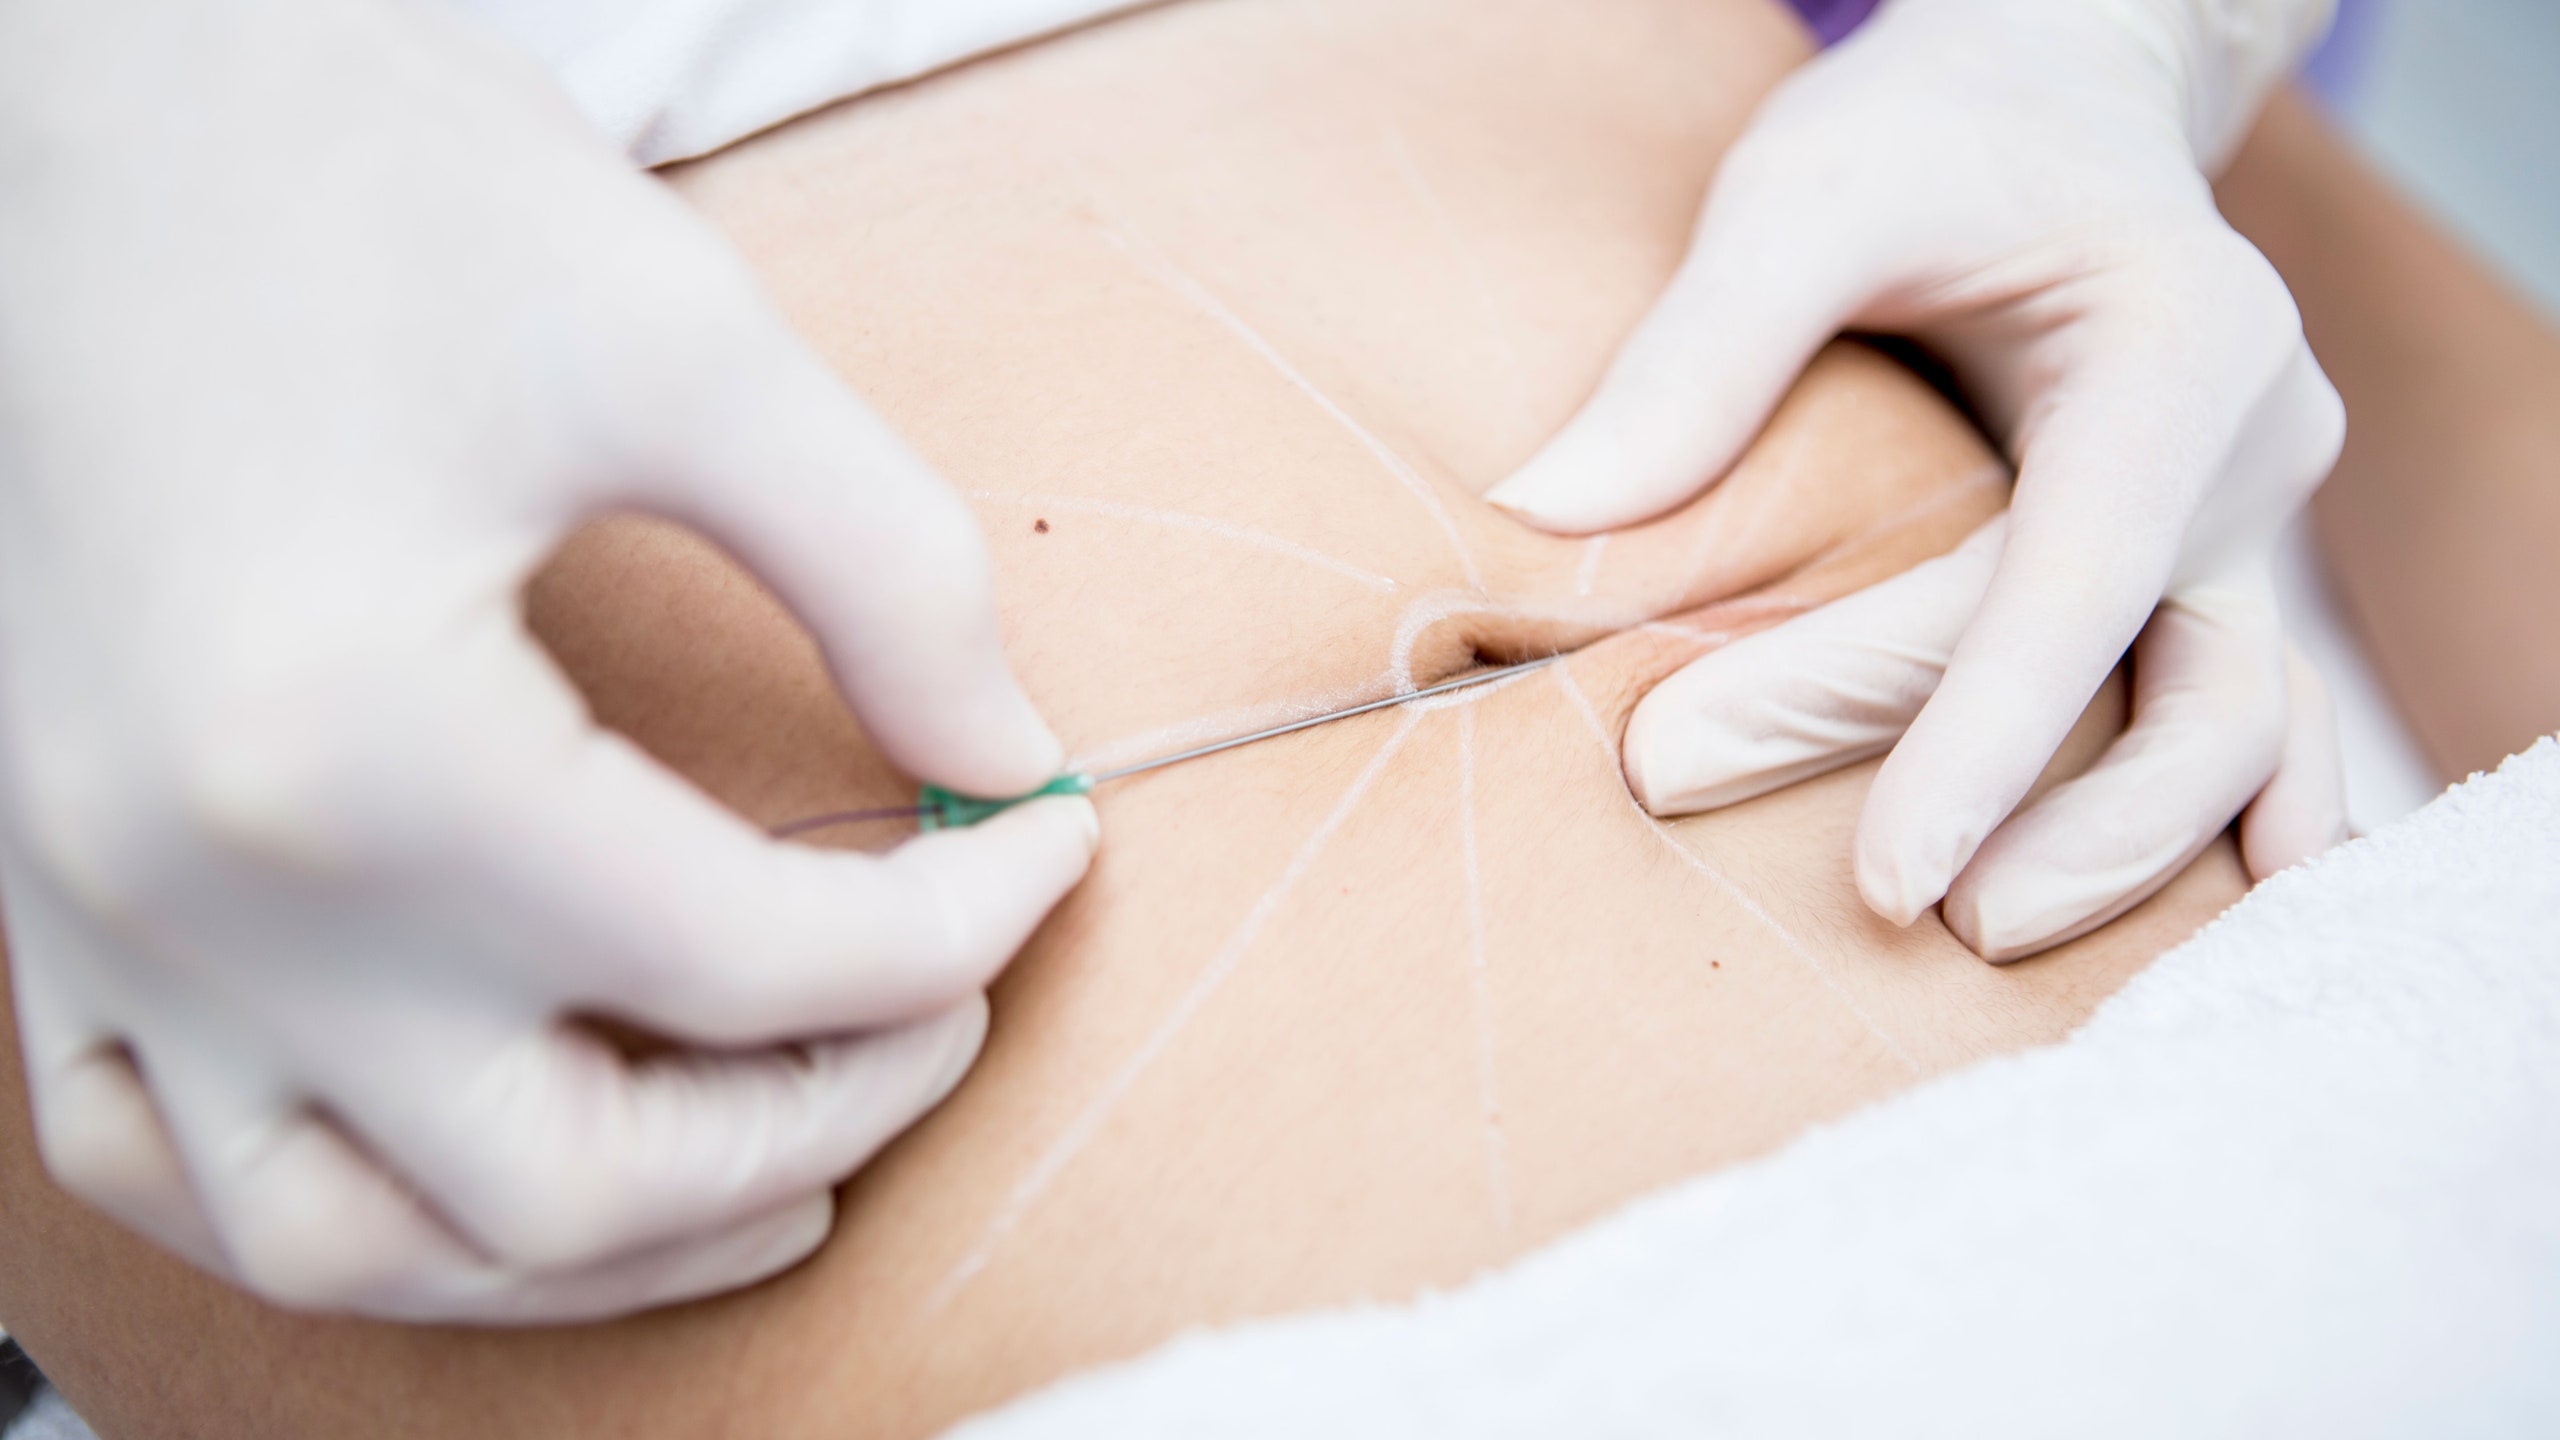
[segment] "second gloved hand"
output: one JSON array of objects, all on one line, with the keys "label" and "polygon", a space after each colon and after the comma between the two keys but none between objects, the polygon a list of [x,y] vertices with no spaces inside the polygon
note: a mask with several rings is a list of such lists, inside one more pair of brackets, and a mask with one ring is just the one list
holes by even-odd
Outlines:
[{"label": "second gloved hand", "polygon": [[[1541,527],[1578,534],[1626,524],[1678,505],[1728,468],[1819,344],[1848,326],[1916,335],[1946,358],[2019,469],[2006,528],[1956,557],[1706,660],[1646,701],[1628,735],[1628,770],[1649,803],[1666,814],[1725,803],[1775,775],[1799,775],[1892,747],[1861,815],[1854,860],[1861,895],[1882,916],[1906,924],[1958,887],[1948,918],[1978,947],[2005,958],[2080,932],[2150,892],[2269,783],[2287,754],[2329,754],[2303,732],[2321,711],[2289,715],[2287,661],[2264,576],[2276,534],[2334,462],[2343,420],[2281,280],[2217,213],[2205,173],[2229,155],[2271,86],[2326,21],[2324,0],[1892,0],[1867,28],[1781,85],[1724,160],[1679,273],[1568,427],[1488,497]],[[2112,666],[2131,648],[2137,673],[2134,723],[2090,775],[2011,817]],[[2256,861],[2303,853],[2341,832],[2332,756],[2291,767]]]},{"label": "second gloved hand", "polygon": [[[594,135],[541,71],[439,6],[395,0],[29,0],[0,9],[0,878],[24,1057],[44,1159],[65,1186],[213,1270],[283,1303],[410,1319],[555,1320],[612,1314],[749,1283],[804,1257],[828,1231],[832,1187],[952,1087],[984,1035],[982,988],[1089,863],[1095,818],[1083,799],[1050,800],[874,858],[777,845],[590,718],[520,622],[518,587],[572,526],[606,508],[640,508],[701,527],[757,571],[805,619],[870,734],[907,771],[968,793],[1016,794],[1055,774],[1062,753],[1004,663],[983,543],[964,504],[782,326],[731,249]],[[600,1016],[675,1043],[640,1057],[567,1020]]]},{"label": "second gloved hand", "polygon": [[[2333,718],[2316,673],[2298,654],[2286,655],[2271,582],[2263,570],[2233,572],[2188,585],[2156,612],[2134,647],[2130,726],[2096,766],[2031,800],[1989,837],[1951,884],[1942,907],[1948,927],[1985,959],[2011,961],[2087,932],[2151,894],[2213,840],[2242,806],[2242,860],[2260,878],[2327,848],[2345,835],[2344,796]],[[1974,618],[2001,558],[2006,518],[1992,520],[1954,552],[1705,656],[1662,682],[1637,705],[1624,740],[1626,775],[1639,800],[1656,815],[1691,814],[1744,800],[1891,749],[1936,689],[1952,653]]]}]

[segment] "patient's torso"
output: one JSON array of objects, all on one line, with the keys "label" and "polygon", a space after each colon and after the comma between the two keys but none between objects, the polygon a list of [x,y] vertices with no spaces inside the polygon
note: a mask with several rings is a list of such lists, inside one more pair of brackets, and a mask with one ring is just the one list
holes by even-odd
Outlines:
[{"label": "patient's torso", "polygon": [[[839,1231],[817,1260],[758,1292],[618,1326],[536,1335],[430,1334],[239,1315],[255,1343],[311,1342],[347,1382],[309,1383],[261,1431],[412,1433],[917,1434],[1077,1366],[1131,1354],[1189,1325],[1456,1282],[1671,1179],[1766,1152],[1820,1120],[1977,1057],[2058,1037],[2130,973],[2239,893],[2225,846],[2131,916],[2073,946],[2005,970],[1975,960],[1931,918],[1898,933],[1862,909],[1848,880],[1847,841],[1870,766],[1668,827],[1636,810],[1617,771],[1618,728],[1645,684],[1714,643],[1947,549],[2005,497],[1993,455],[1928,387],[1866,349],[1830,351],[1738,472],[1689,510],[1601,541],[1531,535],[1474,499],[1559,424],[1674,264],[1716,154],[1805,41],[1761,0],[1194,2],[1135,16],[811,118],[686,170],[675,185],[742,246],[795,325],[974,503],[991,539],[1016,666],[1071,750],[1092,764],[1132,758],[1556,648],[1573,657],[1537,674],[1106,785],[1099,862],[999,985],[987,1055],[953,1100],[846,1190]],[[899,795],[772,602],[680,532],[631,522],[589,533],[536,590],[535,621],[610,720],[764,823]]]}]

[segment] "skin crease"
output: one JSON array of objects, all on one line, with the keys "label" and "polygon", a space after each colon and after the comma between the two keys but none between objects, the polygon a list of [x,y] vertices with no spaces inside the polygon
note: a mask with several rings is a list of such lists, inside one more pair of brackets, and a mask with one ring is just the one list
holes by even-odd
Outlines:
[{"label": "skin crease", "polygon": [[[1012,658],[1044,713],[1079,756],[1130,756],[1562,647],[1571,661],[1456,704],[1375,714],[1105,788],[1097,866],[999,983],[986,1055],[951,1101],[844,1190],[839,1230],[815,1261],[750,1293],[611,1325],[528,1333],[420,1330],[282,1315],[205,1280],[76,1206],[43,1179],[13,1090],[0,1151],[0,1316],[106,1435],[918,1435],[1077,1367],[1136,1353],[1189,1326],[1460,1281],[1672,1180],[1770,1151],[1810,1126],[1972,1060],[2059,1038],[2132,973],[2241,893],[2227,840],[2136,912],[2084,940],[2007,969],[1980,963],[1932,917],[1896,932],[1858,903],[1846,855],[1869,764],[1667,827],[1638,814],[1617,771],[1616,736],[1643,688],[1710,645],[1942,553],[2003,502],[2005,478],[1975,432],[1923,383],[1859,345],[1827,351],[1737,472],[1695,504],[1602,545],[1529,533],[1474,499],[1562,421],[1672,268],[1716,156],[1807,42],[1763,0],[1326,3],[1166,6],[805,119],[670,177],[742,247],[793,322],[975,505],[992,541]],[[830,693],[811,646],[765,593],[685,531],[627,518],[582,533],[528,595],[528,616],[600,716],[760,824],[908,796]],[[2048,779],[2087,763],[2121,719],[2111,685]]]}]

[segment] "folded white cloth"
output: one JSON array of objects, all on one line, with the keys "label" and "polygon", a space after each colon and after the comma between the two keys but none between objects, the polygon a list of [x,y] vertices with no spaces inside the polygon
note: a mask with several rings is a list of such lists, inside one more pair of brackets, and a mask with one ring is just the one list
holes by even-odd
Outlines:
[{"label": "folded white cloth", "polygon": [[1755,1436],[2560,1435],[2560,745],[2548,740],[2394,826],[2278,877],[2136,980],[2064,1044],[1971,1067],[1809,1135],[1780,1153],[1644,1200],[1497,1275],[1417,1302],[1295,1317],[1182,1339],[1147,1359],[1072,1380],[962,1428],[964,1436]]},{"label": "folded white cloth", "polygon": [[494,24],[548,64],[592,120],[639,163],[651,166],[701,155],[796,115],[1133,5],[1141,0],[452,0]]}]

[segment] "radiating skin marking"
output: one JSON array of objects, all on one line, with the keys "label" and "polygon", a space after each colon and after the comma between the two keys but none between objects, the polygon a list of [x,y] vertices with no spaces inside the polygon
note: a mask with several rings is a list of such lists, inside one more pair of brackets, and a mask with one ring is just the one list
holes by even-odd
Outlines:
[{"label": "radiating skin marking", "polygon": [[1467,281],[1496,354],[1503,360],[1514,406],[1526,412],[1531,406],[1531,392],[1520,354],[1474,247],[1467,244],[1438,193],[1423,172],[1402,129],[1389,117],[1379,122],[1383,143],[1397,176],[1428,217],[1436,236]]},{"label": "radiating skin marking", "polygon": [[[1474,799],[1473,706],[1508,680],[1410,707],[1392,733],[1176,1003],[1015,1184],[974,1243],[929,1295],[924,1312],[938,1315],[964,1290],[1088,1145],[1148,1070],[1237,968],[1278,909],[1430,710],[1455,707],[1460,728],[1461,844],[1467,894],[1468,954],[1489,1197],[1498,1229],[1508,1235],[1513,1220],[1507,1154],[1501,1116]],[[1112,741],[1077,759],[1077,768],[1099,768],[1178,746],[1418,687],[1411,673],[1412,650],[1429,624],[1464,614],[1596,624],[1675,635],[1710,647],[1727,643],[1732,635],[1624,610],[1626,601],[1597,607],[1529,606],[1492,602],[1456,524],[1427,480],[1337,404],[1202,284],[1124,227],[1105,221],[1105,237],[1156,278],[1236,336],[1349,432],[1422,502],[1451,544],[1474,594],[1440,591],[1412,598],[1400,620],[1386,671],[1363,685],[1299,700],[1246,707]],[[1215,518],[1082,497],[979,492],[971,499],[1101,515],[1189,530],[1279,553],[1384,591],[1400,588],[1398,580],[1306,546]],[[1757,921],[1908,1071],[1921,1068],[1905,1047],[1863,1008],[1816,955],[1732,879],[1682,846],[1629,795],[1627,801],[1659,841]],[[1564,665],[1549,668],[1596,740],[1614,761],[1617,750],[1595,708]],[[1828,548],[1825,556],[1932,514],[1950,500],[1942,494]],[[1576,597],[1590,599],[1608,535],[1589,541],[1576,571]],[[1771,595],[1730,606],[1744,615],[1809,608],[1793,597]],[[1682,593],[1702,574],[1720,537],[1709,531],[1693,547]],[[1397,154],[1409,186],[1428,207],[1438,203],[1402,151]],[[1607,621],[1594,611],[1622,610]],[[1402,141],[1390,126],[1391,150]],[[1779,461],[1792,471],[1792,452]]]},{"label": "radiating skin marking", "polygon": [[1924,522],[1949,507],[1975,499],[1979,491],[1988,488],[2006,492],[2012,479],[2006,466],[1994,461],[1974,470],[1949,487],[1879,519],[1851,535],[1834,541],[1805,561],[1801,568],[1813,569],[1846,552]]},{"label": "radiating skin marking", "polygon": [[1489,1200],[1498,1233],[1508,1237],[1512,1222],[1512,1208],[1497,1070],[1497,1036],[1492,1003],[1475,808],[1474,716],[1471,708],[1457,713],[1459,731],[1460,833],[1467,902],[1469,976],[1476,1044],[1477,1079],[1483,1122]]},{"label": "radiating skin marking", "polygon": [[1582,558],[1577,568],[1575,593],[1579,598],[1592,596],[1596,584],[1599,567],[1610,537],[1606,532],[1591,537],[1586,543]]},{"label": "radiating skin marking", "polygon": [[1480,592],[1485,588],[1482,576],[1460,530],[1435,488],[1408,462],[1318,387],[1268,340],[1236,314],[1205,285],[1133,232],[1106,219],[1102,224],[1105,237],[1149,274],[1230,332],[1349,433],[1421,503],[1454,551],[1468,585]]},{"label": "radiating skin marking", "polygon": [[[1429,219],[1441,244],[1470,284],[1495,350],[1504,361],[1515,406],[1528,410],[1533,399],[1521,353],[1475,249],[1470,245],[1419,164],[1406,135],[1385,106],[1372,103],[1378,115],[1380,136],[1390,165]],[[1361,53],[1343,45],[1331,19],[1303,2],[1290,7],[1297,19],[1335,48],[1345,65],[1361,66]],[[1390,89],[1399,86],[1401,77],[1383,76]]]},{"label": "radiating skin marking", "polygon": [[1081,513],[1202,533],[1285,556],[1335,573],[1371,588],[1392,592],[1400,587],[1394,578],[1340,559],[1313,547],[1209,516],[1102,499],[1046,493],[1011,493],[974,489],[964,493],[970,501],[1067,513]]},{"label": "radiating skin marking", "polygon": [[[1816,978],[1899,1064],[1916,1076],[1922,1068],[1907,1048],[1863,1007],[1822,960],[1730,877],[1677,842],[1660,821],[1648,814],[1629,792],[1627,802],[1651,833],[1689,868],[1706,878],[1781,942],[1782,948]],[[1565,664],[1548,668],[1605,752],[1616,762],[1619,749],[1589,698],[1571,676]]]},{"label": "radiating skin marking", "polygon": [[[937,1315],[990,1263],[999,1248],[1089,1144],[1153,1064],[1237,969],[1269,921],[1422,721],[1443,704],[1426,700],[1402,711],[1398,727],[1381,746],[1179,999],[1012,1188],[973,1244],[928,1296],[924,1314]],[[1466,880],[1470,978],[1477,1042],[1479,1099],[1485,1124],[1488,1192],[1499,1229],[1508,1234],[1512,1210],[1505,1139],[1501,1121],[1474,802],[1473,703],[1529,675],[1442,697],[1459,711],[1461,764],[1461,847]],[[1628,804],[1656,838],[1688,867],[1705,878],[1779,940],[1783,949],[1822,985],[1897,1062],[1916,1075],[1921,1069],[1906,1047],[1858,1003],[1824,962],[1735,881],[1682,846],[1629,795]],[[1603,752],[1616,759],[1616,747],[1592,702],[1563,665],[1547,667]]]},{"label": "radiating skin marking", "polygon": [[940,1313],[993,1258],[993,1254],[1090,1142],[1150,1067],[1233,973],[1285,898],[1307,872],[1424,717],[1408,709],[1392,733],[1301,846],[1275,883],[1260,897],[1174,1005],[1014,1186],[976,1241],[936,1287],[925,1304],[928,1317]]}]

